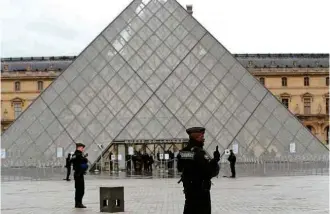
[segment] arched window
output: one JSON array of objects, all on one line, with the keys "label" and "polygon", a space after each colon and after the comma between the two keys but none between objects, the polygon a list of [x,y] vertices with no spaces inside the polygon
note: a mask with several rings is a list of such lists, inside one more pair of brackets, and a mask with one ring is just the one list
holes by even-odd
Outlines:
[{"label": "arched window", "polygon": [[309,77],[304,77],[304,86],[309,86],[310,84]]},{"label": "arched window", "polygon": [[20,91],[21,89],[21,87],[20,82],[16,81],[18,82],[15,82],[14,87],[15,91]]},{"label": "arched window", "polygon": [[260,77],[259,80],[262,85],[265,85],[265,78],[264,77]]},{"label": "arched window", "polygon": [[287,86],[287,78],[286,77],[282,77],[282,86]]},{"label": "arched window", "polygon": [[42,91],[43,89],[43,81],[38,81],[37,84],[37,89],[38,91]]}]

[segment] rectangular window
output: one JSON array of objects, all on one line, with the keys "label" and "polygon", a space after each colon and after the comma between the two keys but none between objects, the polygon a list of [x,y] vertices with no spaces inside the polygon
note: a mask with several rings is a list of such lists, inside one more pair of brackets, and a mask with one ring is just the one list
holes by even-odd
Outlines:
[{"label": "rectangular window", "polygon": [[42,81],[38,81],[38,91],[42,91],[43,89],[43,82]]},{"label": "rectangular window", "polygon": [[309,77],[304,77],[304,86],[309,86],[310,82],[309,81]]},{"label": "rectangular window", "polygon": [[305,98],[304,101],[304,114],[311,114],[311,98]]},{"label": "rectangular window", "polygon": [[330,115],[329,114],[329,98],[326,98],[326,114]]},{"label": "rectangular window", "polygon": [[289,100],[287,98],[283,98],[282,100],[282,104],[287,108],[289,107]]},{"label": "rectangular window", "polygon": [[14,103],[14,119],[15,119],[20,115],[22,111],[22,107],[21,103]]}]

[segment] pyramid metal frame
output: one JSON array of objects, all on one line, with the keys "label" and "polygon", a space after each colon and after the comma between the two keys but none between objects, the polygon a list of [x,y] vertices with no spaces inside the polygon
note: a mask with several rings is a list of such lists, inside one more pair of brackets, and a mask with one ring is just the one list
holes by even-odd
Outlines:
[{"label": "pyramid metal frame", "polygon": [[[3,147],[11,152],[2,162],[2,166],[50,165],[61,166],[63,159],[56,158],[56,144],[67,152],[74,150],[74,142],[81,141],[87,145],[86,150],[90,155],[90,160],[93,164],[114,140],[137,139],[156,139],[160,137],[186,138],[185,127],[201,125],[207,128],[206,150],[211,153],[217,144],[223,152],[234,144],[240,145],[238,157],[244,162],[252,157],[269,158],[287,156],[309,160],[319,155],[328,156],[328,148],[300,123],[298,119],[281,104],[270,91],[259,83],[230,53],[220,42],[216,39],[175,0],[134,0],[81,52],[68,68],[51,83],[12,124],[2,135]],[[298,149],[296,154],[289,154],[288,145],[293,139]],[[71,118],[66,118],[65,111],[71,113]],[[151,109],[158,102],[158,110]],[[106,143],[101,150],[97,145]],[[97,133],[97,125],[103,129]],[[195,103],[200,103],[197,107],[190,106]],[[25,147],[23,155],[19,151]],[[32,130],[34,125],[41,127]],[[273,151],[268,150],[273,144]],[[22,134],[15,138],[16,133]],[[145,97],[146,89],[149,94]],[[104,105],[98,109],[99,105]]]}]

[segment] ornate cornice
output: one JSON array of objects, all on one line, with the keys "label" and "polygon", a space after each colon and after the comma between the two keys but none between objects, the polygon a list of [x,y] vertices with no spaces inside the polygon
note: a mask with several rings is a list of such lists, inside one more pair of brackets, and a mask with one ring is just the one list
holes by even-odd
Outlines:
[{"label": "ornate cornice", "polygon": [[301,95],[301,99],[303,102],[304,98],[311,98],[311,101],[313,101],[314,95],[310,94],[312,93],[307,92]]},{"label": "ornate cornice", "polygon": [[13,107],[15,103],[21,103],[23,107],[24,105],[25,100],[22,99],[18,97],[16,97],[10,100],[11,102],[11,106]]}]

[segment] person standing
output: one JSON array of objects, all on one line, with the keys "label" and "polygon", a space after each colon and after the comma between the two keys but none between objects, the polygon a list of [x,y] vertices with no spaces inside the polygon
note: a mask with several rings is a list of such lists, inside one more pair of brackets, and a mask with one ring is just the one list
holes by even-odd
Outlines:
[{"label": "person standing", "polygon": [[87,207],[83,205],[82,201],[85,191],[85,185],[84,176],[86,173],[88,167],[87,162],[88,164],[87,156],[83,155],[85,145],[81,143],[77,143],[76,146],[76,150],[72,156],[71,161],[73,165],[74,174],[75,186],[75,208],[85,208]]},{"label": "person standing", "polygon": [[230,154],[228,158],[228,160],[230,163],[231,175],[232,173],[231,178],[235,178],[236,176],[235,165],[236,161],[236,157],[234,153],[233,154],[233,150],[230,150]]},{"label": "person standing", "polygon": [[71,169],[71,153],[69,153],[66,159],[66,163],[65,167],[67,168],[67,172],[66,179],[63,180],[69,181],[72,179],[70,179]]},{"label": "person standing", "polygon": [[209,160],[206,153],[203,149],[205,139],[204,138],[205,128],[201,127],[194,127],[186,130],[186,131],[189,136],[189,142],[187,146],[180,151],[177,157],[178,159],[177,167],[179,172],[182,172],[181,178],[178,183],[183,182],[184,191],[185,197],[184,214],[211,214],[211,200],[210,195],[211,183],[211,179],[219,174],[220,167],[218,163],[220,160],[220,154],[217,146],[213,159]]}]

